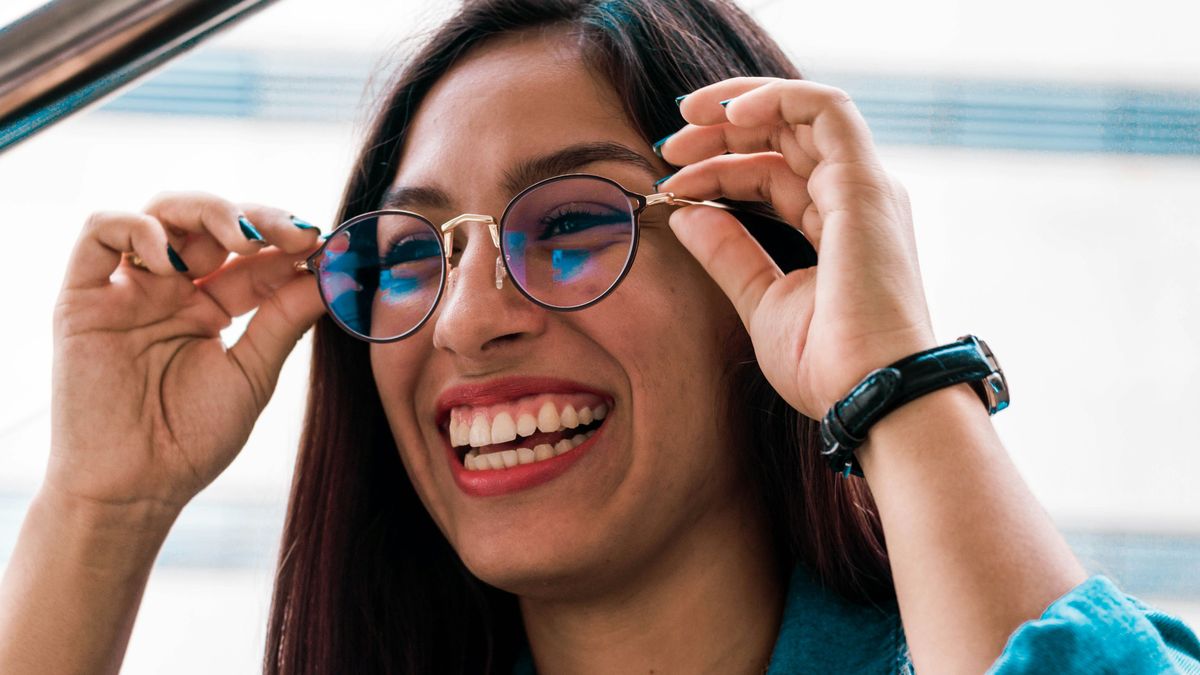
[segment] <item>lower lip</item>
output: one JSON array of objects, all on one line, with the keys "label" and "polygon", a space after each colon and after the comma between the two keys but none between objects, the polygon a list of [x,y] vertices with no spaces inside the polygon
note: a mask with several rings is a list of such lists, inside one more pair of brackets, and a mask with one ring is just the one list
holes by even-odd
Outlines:
[{"label": "lower lip", "polygon": [[496,496],[520,491],[548,482],[567,470],[595,445],[602,436],[608,421],[598,427],[592,436],[570,451],[552,458],[509,468],[472,471],[466,468],[455,449],[446,440],[445,445],[456,485],[467,495],[479,497]]}]

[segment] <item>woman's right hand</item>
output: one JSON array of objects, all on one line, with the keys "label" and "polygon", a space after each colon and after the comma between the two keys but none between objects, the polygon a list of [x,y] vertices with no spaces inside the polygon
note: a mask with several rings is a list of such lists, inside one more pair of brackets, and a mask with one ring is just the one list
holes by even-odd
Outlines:
[{"label": "woman's right hand", "polygon": [[[297,272],[293,265],[317,248],[319,230],[299,227],[286,211],[249,204],[236,204],[204,193],[169,193],[155,197],[142,213],[101,212],[90,216],[73,251],[54,312],[51,456],[44,487],[68,498],[107,507],[139,504],[176,512],[234,460],[274,390],[282,364],[296,342],[324,311],[313,275]],[[219,333],[235,317],[257,308],[257,312],[233,347],[224,346]],[[243,214],[266,242],[255,242],[238,221]],[[168,256],[168,242],[188,270],[178,271]],[[149,269],[140,269],[121,253],[135,252]]]}]

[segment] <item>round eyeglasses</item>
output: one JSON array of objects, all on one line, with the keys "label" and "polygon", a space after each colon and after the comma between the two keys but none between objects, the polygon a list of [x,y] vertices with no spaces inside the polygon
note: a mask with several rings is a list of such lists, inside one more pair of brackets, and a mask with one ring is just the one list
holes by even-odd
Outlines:
[{"label": "round eyeglasses", "polygon": [[657,205],[707,205],[731,211],[785,272],[816,264],[816,252],[806,238],[790,224],[752,209],[716,202],[678,197],[668,192],[645,195],[628,190],[613,180],[592,174],[572,173],[545,179],[521,191],[508,203],[498,224],[490,215],[462,214],[438,226],[417,213],[401,210],[377,210],[357,216],[335,227],[318,250],[295,267],[315,274],[323,301],[335,322],[355,337],[370,342],[393,342],[413,335],[432,316],[445,290],[453,252],[453,229],[466,222],[485,223],[499,254],[496,260],[495,287],[502,288],[505,277],[511,278],[518,291],[535,304],[552,311],[573,311],[588,307],[607,297],[627,275],[636,254],[640,230],[639,216],[647,207]]}]

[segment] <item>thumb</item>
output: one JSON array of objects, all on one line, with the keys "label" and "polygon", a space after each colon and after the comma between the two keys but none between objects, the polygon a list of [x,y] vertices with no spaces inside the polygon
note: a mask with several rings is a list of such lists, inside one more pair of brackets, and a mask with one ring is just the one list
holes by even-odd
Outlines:
[{"label": "thumb", "polygon": [[668,223],[681,242],[698,261],[731,301],[744,324],[750,327],[752,318],[768,288],[784,274],[763,248],[733,215],[721,209],[704,206],[689,206],[672,212]]},{"label": "thumb", "polygon": [[265,406],[273,392],[283,363],[300,338],[325,311],[314,275],[306,274],[283,285],[265,299],[256,311],[244,332],[228,352],[249,381],[260,411]]}]

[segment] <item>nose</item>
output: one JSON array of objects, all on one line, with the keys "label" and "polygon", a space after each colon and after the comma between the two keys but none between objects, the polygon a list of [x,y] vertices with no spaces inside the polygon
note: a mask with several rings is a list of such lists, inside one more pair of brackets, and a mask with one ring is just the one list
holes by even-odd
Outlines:
[{"label": "nose", "polygon": [[451,268],[444,294],[434,320],[433,344],[436,348],[445,350],[470,363],[471,369],[486,366],[486,362],[513,355],[521,351],[546,329],[547,311],[526,300],[516,288],[512,278],[505,277],[502,289],[496,289],[496,266],[499,253],[485,225],[471,222],[460,227],[468,233],[457,265]]}]

